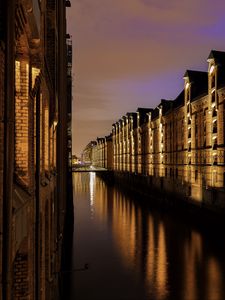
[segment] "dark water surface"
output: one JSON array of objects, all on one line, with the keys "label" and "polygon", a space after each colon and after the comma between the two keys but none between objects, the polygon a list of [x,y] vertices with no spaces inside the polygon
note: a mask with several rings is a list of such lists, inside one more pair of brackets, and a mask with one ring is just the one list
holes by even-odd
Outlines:
[{"label": "dark water surface", "polygon": [[107,185],[94,173],[75,173],[73,178],[74,190],[74,226],[73,259],[70,299],[79,300],[175,300],[225,300],[225,228],[221,228],[221,232],[209,233],[209,229],[201,230],[194,226],[181,217],[174,217],[171,213],[161,212],[140,204],[142,199],[131,199],[113,187]]}]

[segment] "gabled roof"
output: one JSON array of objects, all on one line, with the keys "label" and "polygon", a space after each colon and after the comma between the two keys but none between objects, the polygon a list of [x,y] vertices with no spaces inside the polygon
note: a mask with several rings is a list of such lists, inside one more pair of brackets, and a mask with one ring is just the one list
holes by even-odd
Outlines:
[{"label": "gabled roof", "polygon": [[154,110],[151,108],[140,108],[140,106],[137,110],[138,114],[139,112],[139,118],[140,116],[139,120],[139,124],[140,126],[145,122],[147,113],[151,112]]},{"label": "gabled roof", "polygon": [[209,55],[207,60],[214,59],[216,64],[220,64],[225,65],[225,52],[223,51],[211,50],[211,51]]},{"label": "gabled roof", "polygon": [[173,108],[177,108],[184,105],[184,88],[179,95],[174,99],[173,104]]},{"label": "gabled roof", "polygon": [[217,74],[217,86],[218,88],[225,85],[225,52],[221,51],[211,50],[210,54],[208,58],[208,62],[210,59],[214,59],[215,63],[217,66],[218,73]]},{"label": "gabled roof", "polygon": [[191,84],[191,101],[200,96],[203,96],[208,93],[208,73],[206,72],[190,70],[187,70],[185,73],[184,78],[187,77],[188,77]]},{"label": "gabled roof", "polygon": [[167,112],[172,108],[173,100],[171,100],[161,99],[161,102],[159,106],[162,106],[162,115],[166,114],[166,112]]}]

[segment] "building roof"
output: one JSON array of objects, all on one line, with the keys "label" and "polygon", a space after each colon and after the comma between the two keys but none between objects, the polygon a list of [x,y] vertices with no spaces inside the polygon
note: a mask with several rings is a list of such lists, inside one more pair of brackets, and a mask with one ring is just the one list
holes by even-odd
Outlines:
[{"label": "building roof", "polygon": [[225,52],[223,51],[211,50],[211,51],[209,55],[207,60],[209,60],[213,59],[217,65],[218,64],[225,65]]},{"label": "building roof", "polygon": [[137,110],[137,113],[139,113],[139,124],[140,126],[145,122],[147,113],[151,112],[154,110],[151,108],[140,108],[140,106]]},{"label": "building roof", "polygon": [[188,77],[191,84],[191,101],[193,101],[197,97],[206,95],[208,92],[208,72],[197,71],[193,70],[187,70],[184,75],[184,79],[186,77]]},{"label": "building roof", "polygon": [[218,88],[225,85],[225,52],[221,51],[211,50],[210,55],[209,53],[208,61],[212,59],[214,60],[217,67],[217,86]]},{"label": "building roof", "polygon": [[173,104],[173,108],[177,108],[184,105],[184,88],[179,95],[174,99]]}]

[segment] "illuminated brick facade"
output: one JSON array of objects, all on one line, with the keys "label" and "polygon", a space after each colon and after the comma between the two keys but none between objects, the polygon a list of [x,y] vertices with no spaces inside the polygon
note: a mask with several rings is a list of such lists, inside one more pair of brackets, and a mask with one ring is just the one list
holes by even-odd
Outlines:
[{"label": "illuminated brick facade", "polygon": [[161,192],[191,201],[215,209],[225,208],[224,194],[225,180],[225,109],[225,52],[216,51],[212,50],[208,58],[208,72],[203,72],[187,70],[184,76],[184,88],[175,100],[164,100],[154,109],[146,109],[140,108],[134,113],[128,113],[113,125],[112,133],[113,149],[113,169],[118,173],[129,173],[147,177],[151,187],[157,189]]},{"label": "illuminated brick facade", "polygon": [[12,0],[8,3],[1,3],[0,8],[0,234],[0,299],[31,299],[59,299],[59,290],[57,286],[60,274],[63,234],[67,201],[68,162],[69,158],[68,147],[71,142],[71,134],[68,138],[68,129],[71,119],[71,95],[67,96],[67,59],[65,9],[66,5],[65,1]]}]

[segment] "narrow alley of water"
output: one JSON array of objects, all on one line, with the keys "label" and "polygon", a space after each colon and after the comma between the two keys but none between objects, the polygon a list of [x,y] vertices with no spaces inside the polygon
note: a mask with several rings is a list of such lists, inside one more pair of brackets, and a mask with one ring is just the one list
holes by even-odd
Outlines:
[{"label": "narrow alley of water", "polygon": [[74,195],[74,226],[73,259],[71,277],[71,287],[70,300],[81,300],[195,300],[225,300],[225,234],[210,234],[206,230],[198,229],[180,218],[165,212],[150,208],[142,203],[141,199],[131,199],[116,188],[108,185],[93,172],[73,173]]}]

